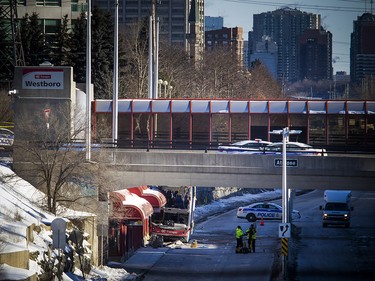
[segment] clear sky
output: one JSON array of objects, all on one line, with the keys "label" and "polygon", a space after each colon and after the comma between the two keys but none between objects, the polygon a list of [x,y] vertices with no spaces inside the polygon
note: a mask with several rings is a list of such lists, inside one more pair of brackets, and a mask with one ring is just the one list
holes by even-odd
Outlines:
[{"label": "clear sky", "polygon": [[302,11],[321,15],[322,25],[325,29],[331,32],[333,37],[333,60],[334,74],[337,71],[346,71],[349,75],[350,69],[350,37],[353,30],[353,21],[365,12],[371,12],[371,6],[375,12],[375,1],[369,0],[263,0],[205,0],[205,16],[222,16],[224,19],[224,27],[243,27],[244,33],[243,39],[247,40],[247,32],[252,30],[253,26],[253,14],[257,14],[269,11],[273,11],[279,8],[286,7],[296,8]]}]

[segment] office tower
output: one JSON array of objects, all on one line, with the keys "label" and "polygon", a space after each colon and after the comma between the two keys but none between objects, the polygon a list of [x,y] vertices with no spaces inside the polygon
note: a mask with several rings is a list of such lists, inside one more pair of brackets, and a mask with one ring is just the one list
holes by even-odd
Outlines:
[{"label": "office tower", "polygon": [[353,31],[351,35],[350,63],[350,74],[352,83],[358,83],[367,76],[375,75],[375,15],[370,13],[364,13],[363,15],[358,17],[356,21],[354,21],[353,26]]},{"label": "office tower", "polygon": [[299,41],[298,63],[299,73],[299,80],[303,80],[305,79],[318,81],[319,80],[331,80],[333,75],[332,62],[332,35],[329,31],[325,31],[322,27],[321,29],[311,29],[307,30],[300,36]]},{"label": "office tower", "polygon": [[300,35],[307,29],[319,29],[321,25],[320,15],[313,14],[300,11],[300,10],[288,8],[282,8],[271,12],[267,12],[259,14],[254,14],[253,19],[252,48],[254,50],[257,43],[262,41],[262,37],[265,35],[269,36],[271,40],[276,42],[278,47],[277,54],[277,79],[281,82],[292,82],[297,81],[299,77],[298,72],[298,40]]},{"label": "office tower", "polygon": [[276,42],[273,42],[269,36],[263,36],[262,41],[256,43],[255,50],[253,50],[253,52],[250,56],[250,66],[254,61],[259,60],[267,69],[272,76],[272,77],[276,79],[277,77],[277,46]]},{"label": "office tower", "polygon": [[[159,32],[159,39],[170,44],[182,46],[188,53],[201,56],[204,50],[204,0],[143,0],[119,0],[119,26],[122,28],[127,25],[141,22],[147,20],[152,14],[152,5],[155,4],[155,15],[159,20],[160,27]],[[102,9],[114,10],[113,0],[94,0],[93,4]]]},{"label": "office tower", "polygon": [[205,16],[205,31],[209,31],[213,30],[222,29],[223,27],[223,17],[217,17]]}]

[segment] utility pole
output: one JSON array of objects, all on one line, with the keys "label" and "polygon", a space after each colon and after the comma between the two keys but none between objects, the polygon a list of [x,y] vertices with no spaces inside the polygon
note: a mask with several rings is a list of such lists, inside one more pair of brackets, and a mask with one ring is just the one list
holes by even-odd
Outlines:
[{"label": "utility pole", "polygon": [[156,38],[156,0],[152,0],[152,52],[153,56],[152,57],[153,77],[153,82],[152,80],[153,85],[152,89],[153,91],[152,98],[154,98],[154,100],[157,96],[157,71],[158,71],[156,67],[157,63],[157,57]]}]

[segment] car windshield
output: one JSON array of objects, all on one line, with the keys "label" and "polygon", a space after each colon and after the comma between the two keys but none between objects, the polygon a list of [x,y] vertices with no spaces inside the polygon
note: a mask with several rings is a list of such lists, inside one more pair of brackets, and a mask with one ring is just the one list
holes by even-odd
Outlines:
[{"label": "car windshield", "polygon": [[348,211],[349,209],[347,204],[345,203],[327,203],[325,207],[325,210],[336,211]]},{"label": "car windshield", "polygon": [[1,129],[0,132],[0,137],[8,137],[13,138],[13,133],[7,130]]}]

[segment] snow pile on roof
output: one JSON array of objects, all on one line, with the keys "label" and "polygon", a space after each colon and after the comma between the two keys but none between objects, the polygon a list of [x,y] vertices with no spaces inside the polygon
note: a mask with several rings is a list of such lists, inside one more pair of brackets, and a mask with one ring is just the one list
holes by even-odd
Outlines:
[{"label": "snow pile on roof", "polygon": [[[44,201],[45,195],[29,183],[16,175],[10,168],[0,164],[0,254],[4,254],[21,251],[28,250],[32,253],[39,252],[41,257],[43,252],[47,251],[52,242],[52,233],[42,225],[49,225],[57,217],[45,211],[37,205]],[[41,267],[34,261],[29,259],[29,270],[13,267],[6,264],[0,264],[0,280],[22,280],[36,273],[41,273]],[[121,269],[115,269],[107,267],[102,267],[98,268],[93,268],[88,277],[105,277],[109,280],[132,280],[134,276]],[[33,231],[34,241],[27,243],[27,227],[33,224],[40,226],[40,232]],[[81,212],[75,212],[66,208],[66,215],[73,217],[92,216],[92,214]],[[64,275],[64,280],[75,280],[65,275]]]}]

